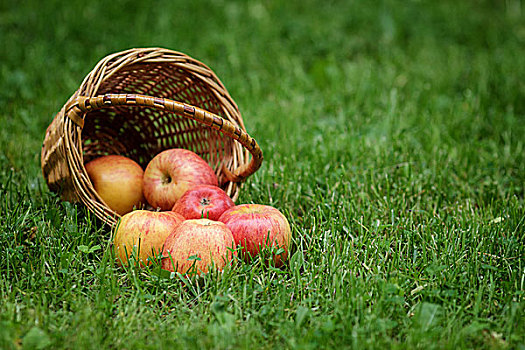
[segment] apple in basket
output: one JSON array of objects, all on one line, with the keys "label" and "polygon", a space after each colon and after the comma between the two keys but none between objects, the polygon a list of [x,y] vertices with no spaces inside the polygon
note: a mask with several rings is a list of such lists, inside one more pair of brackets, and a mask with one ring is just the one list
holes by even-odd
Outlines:
[{"label": "apple in basket", "polygon": [[193,152],[185,149],[173,148],[162,152],[156,155],[149,163],[144,173],[144,194],[146,199],[153,208],[159,208],[162,210],[171,210],[178,199],[189,189],[197,185],[204,184],[218,186],[218,179],[213,169],[203,159]]},{"label": "apple in basket", "polygon": [[166,239],[180,223],[184,221],[184,218],[175,212],[159,212],[143,210],[137,210],[123,216],[120,221],[116,229],[113,239],[114,248],[117,264],[121,266],[126,266],[131,259],[135,259],[141,266],[150,265],[155,257],[160,255]]},{"label": "apple in basket", "polygon": [[177,201],[171,211],[177,212],[187,219],[192,219],[207,218],[211,220],[218,220],[222,213],[228,209],[234,206],[233,200],[220,188],[216,186],[206,185],[199,185],[186,191],[182,197]]},{"label": "apple in basket", "polygon": [[85,168],[92,183],[96,191],[109,207],[120,215],[123,215],[133,210],[133,208],[140,208],[145,202],[143,194],[143,177],[144,171],[136,162],[126,157],[118,155],[110,155],[97,158],[85,164]]},{"label": "apple in basket", "polygon": [[284,249],[280,254],[274,255],[273,260],[276,267],[282,266],[288,255],[291,238],[291,230],[287,218],[277,209],[268,205],[254,204],[242,204],[233,207],[224,212],[218,220],[224,223],[232,232],[236,244],[242,246],[245,258],[252,258],[259,254],[261,250],[265,248]]},{"label": "apple in basket", "polygon": [[220,270],[230,263],[236,254],[234,239],[232,233],[223,223],[206,219],[194,219],[184,221],[175,228],[174,232],[167,237],[162,253],[162,268],[166,270],[183,274],[196,274],[198,275],[209,272],[211,266]]}]

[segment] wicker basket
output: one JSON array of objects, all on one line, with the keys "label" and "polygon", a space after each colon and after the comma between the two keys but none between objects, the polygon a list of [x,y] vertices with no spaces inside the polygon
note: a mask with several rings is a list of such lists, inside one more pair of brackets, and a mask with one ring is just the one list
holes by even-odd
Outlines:
[{"label": "wicker basket", "polygon": [[110,55],[101,60],[86,77],[79,88],[61,109],[47,129],[41,155],[41,164],[44,177],[50,189],[59,193],[64,200],[82,202],[102,220],[110,225],[115,225],[120,216],[110,209],[96,192],[87,174],[84,164],[97,157],[110,154],[120,154],[133,159],[144,168],[157,153],[170,148],[183,148],[195,151],[215,169],[221,186],[234,201],[238,196],[242,181],[260,167],[263,157],[257,142],[247,134],[238,108],[217,76],[204,64],[182,53],[160,48],[130,49]]}]

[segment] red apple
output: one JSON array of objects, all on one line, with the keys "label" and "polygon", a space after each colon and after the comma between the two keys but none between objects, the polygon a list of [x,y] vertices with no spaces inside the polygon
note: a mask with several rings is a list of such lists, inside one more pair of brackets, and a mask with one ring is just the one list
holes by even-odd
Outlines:
[{"label": "red apple", "polygon": [[110,155],[97,158],[87,163],[85,168],[92,183],[96,191],[109,207],[120,215],[123,215],[133,210],[133,208],[140,208],[145,201],[143,194],[143,177],[144,171],[136,162],[126,157],[118,155]]},{"label": "red apple", "polygon": [[206,185],[199,185],[188,190],[184,194],[176,203],[172,209],[172,211],[179,213],[187,219],[192,219],[207,218],[211,220],[217,220],[224,211],[234,206],[233,200],[223,190],[216,186]]},{"label": "red apple", "polygon": [[173,212],[159,212],[143,210],[137,210],[123,216],[118,225],[115,233],[113,243],[118,265],[128,265],[128,259],[134,254],[136,259],[143,265],[150,265],[155,256],[160,256],[164,243],[168,237],[180,223],[184,221],[184,218],[178,214]]},{"label": "red apple", "polygon": [[264,247],[279,247],[284,249],[284,252],[273,257],[275,266],[281,266],[287,258],[291,239],[291,230],[287,219],[280,211],[273,207],[259,204],[242,204],[231,208],[224,212],[218,220],[222,222],[232,231],[236,244],[243,246],[243,252],[247,253],[247,257],[255,257]]},{"label": "red apple", "polygon": [[174,272],[178,272],[183,274],[190,273],[195,273],[199,275],[202,273],[207,273],[212,263],[217,269],[221,270],[232,260],[234,255],[236,255],[234,239],[232,233],[223,223],[206,219],[195,219],[182,222],[166,240],[162,254],[162,268]]},{"label": "red apple", "polygon": [[162,210],[171,210],[178,199],[189,189],[200,184],[205,184],[218,186],[218,180],[214,171],[203,159],[193,152],[185,149],[169,149],[158,154],[151,160],[146,169],[144,175],[144,194],[148,202],[155,208],[159,208]]}]

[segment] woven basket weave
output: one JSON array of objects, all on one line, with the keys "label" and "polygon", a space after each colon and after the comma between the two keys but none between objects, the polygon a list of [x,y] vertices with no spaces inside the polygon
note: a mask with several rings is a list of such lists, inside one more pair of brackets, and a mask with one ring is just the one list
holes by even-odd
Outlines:
[{"label": "woven basket weave", "polygon": [[82,202],[99,218],[110,225],[115,225],[120,216],[109,208],[95,190],[87,174],[84,164],[99,156],[113,154],[124,155],[134,160],[144,168],[157,153],[170,148],[184,148],[194,151],[209,163],[217,174],[220,185],[234,201],[238,196],[242,181],[258,169],[263,159],[261,150],[255,140],[247,134],[238,108],[217,76],[204,64],[182,53],[160,48],[145,48],[128,50],[110,55],[101,60],[86,77],[79,88],[61,109],[47,129],[41,153],[41,164],[44,177],[50,189],[60,194],[63,200]]}]

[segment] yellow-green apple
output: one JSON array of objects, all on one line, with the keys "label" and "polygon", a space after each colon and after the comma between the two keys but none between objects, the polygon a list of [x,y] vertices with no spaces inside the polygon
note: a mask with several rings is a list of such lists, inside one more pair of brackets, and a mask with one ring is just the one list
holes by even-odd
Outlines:
[{"label": "yellow-green apple", "polygon": [[110,155],[97,158],[85,164],[85,168],[92,183],[96,191],[109,207],[120,215],[123,215],[133,210],[133,208],[140,208],[145,202],[143,194],[143,177],[144,171],[136,162],[126,157],[118,155]]},{"label": "yellow-green apple", "polygon": [[199,185],[186,191],[182,197],[177,201],[172,209],[172,211],[179,213],[187,219],[192,219],[207,218],[211,220],[217,220],[224,211],[234,206],[233,200],[219,187],[210,185]]},{"label": "yellow-green apple", "polygon": [[225,211],[218,220],[224,223],[232,232],[236,244],[242,246],[246,258],[255,257],[265,247],[278,249],[277,247],[284,249],[284,252],[273,256],[274,266],[281,266],[287,258],[291,240],[291,230],[287,218],[277,209],[268,205],[254,204],[242,204],[233,207]]},{"label": "yellow-green apple", "polygon": [[183,274],[196,274],[207,273],[212,265],[221,271],[236,255],[235,244],[233,236],[230,230],[223,223],[206,219],[194,219],[190,220],[186,220],[176,227],[173,233],[168,236],[165,242],[162,254],[162,268],[166,270]]},{"label": "yellow-green apple", "polygon": [[137,210],[123,216],[118,225],[113,240],[115,254],[119,265],[127,265],[129,259],[133,255],[137,261],[139,261],[141,266],[150,265],[155,257],[161,254],[164,243],[166,239],[184,219],[182,216],[174,212],[161,212],[142,210]]},{"label": "yellow-green apple", "polygon": [[159,208],[162,210],[171,210],[178,199],[189,189],[200,184],[205,184],[218,186],[218,180],[216,175],[212,168],[199,156],[194,152],[184,149],[174,148],[162,152],[156,155],[149,163],[146,168],[144,175],[144,194],[148,202],[155,208]]}]

